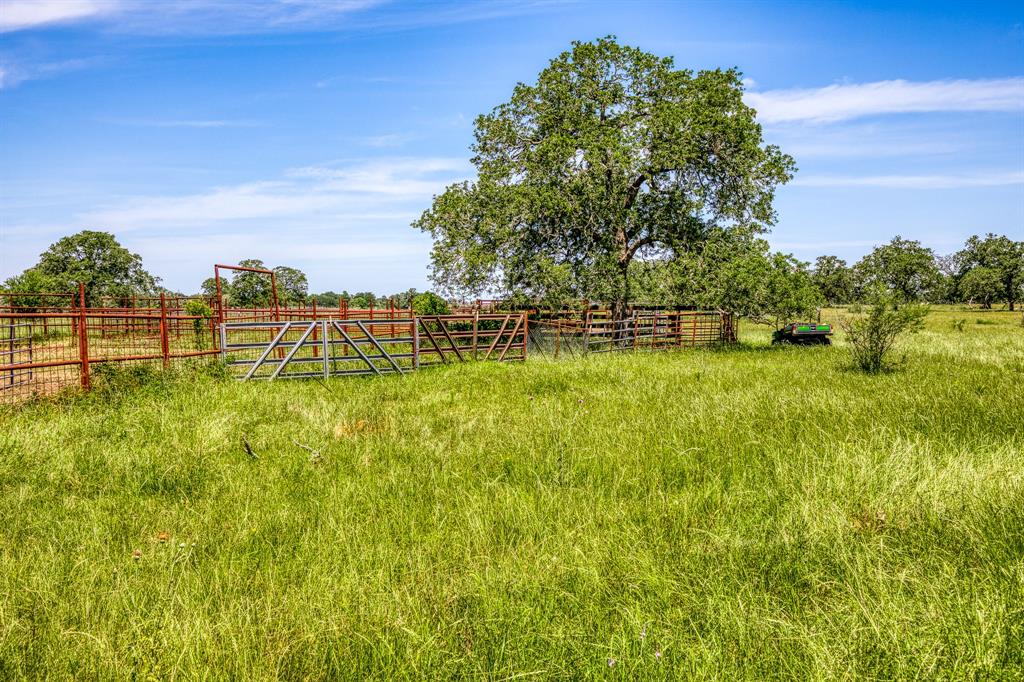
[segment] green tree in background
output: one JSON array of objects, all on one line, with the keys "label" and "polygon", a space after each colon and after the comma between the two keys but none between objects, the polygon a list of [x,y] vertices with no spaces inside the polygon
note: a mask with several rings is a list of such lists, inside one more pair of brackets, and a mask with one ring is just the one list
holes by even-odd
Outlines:
[{"label": "green tree in background", "polygon": [[411,307],[417,315],[446,315],[450,313],[450,309],[447,302],[444,298],[432,292],[425,292],[416,295],[411,301]]},{"label": "green tree in background", "polygon": [[[230,280],[230,284],[226,286],[222,278],[222,291],[227,298],[230,305],[245,308],[251,308],[268,307],[272,302],[272,283],[269,275],[261,273],[240,271],[234,273]],[[267,269],[263,261],[258,259],[243,259],[237,264],[242,267],[261,269]]]},{"label": "green tree in background", "polygon": [[812,277],[814,283],[821,293],[828,305],[833,305],[850,302],[853,294],[853,274],[845,261],[835,256],[826,255],[817,257],[814,265]]},{"label": "green tree in background", "polygon": [[[216,281],[214,277],[209,277],[202,281],[200,288],[200,293],[205,296],[215,297],[217,292],[216,285]],[[222,280],[222,286],[226,281],[227,280]]]},{"label": "green tree in background", "polygon": [[758,321],[778,324],[802,318],[809,319],[823,300],[806,264],[787,254],[770,252],[767,242],[749,234],[743,235],[723,230],[711,235],[699,248],[676,259],[670,267],[680,303],[700,308],[735,312]]},{"label": "green tree in background", "polygon": [[[87,230],[62,238],[50,246],[41,256],[38,264],[20,275],[20,285],[37,287],[37,291],[44,287],[58,293],[72,293],[77,291],[79,283],[84,283],[87,305],[97,305],[101,297],[129,298],[133,295],[149,295],[157,292],[159,279],[153,276],[143,268],[141,257],[120,245],[113,234],[100,231]],[[12,289],[17,288],[17,284],[8,280],[7,286]]]},{"label": "green tree in background", "polygon": [[994,268],[982,266],[970,268],[960,279],[958,287],[960,296],[964,301],[979,303],[985,308],[991,308],[993,303],[999,299],[1004,293],[1003,283],[999,271]]},{"label": "green tree in background", "polygon": [[1000,236],[990,233],[983,238],[974,235],[968,239],[964,249],[959,253],[964,279],[974,268],[985,268],[988,272],[972,277],[972,285],[985,289],[987,284],[991,283],[993,275],[999,279],[1000,291],[993,300],[1002,300],[1007,302],[1010,311],[1015,310],[1015,302],[1021,298],[1024,285],[1024,241],[1014,241],[1005,236]]},{"label": "green tree in background", "polygon": [[308,283],[306,275],[299,269],[286,266],[278,266],[273,268],[276,279],[278,296],[281,305],[296,305],[306,301],[308,294]]},{"label": "green tree in background", "polygon": [[372,305],[376,307],[377,299],[374,293],[370,292],[357,292],[348,299],[348,307],[354,309],[368,309]]},{"label": "green tree in background", "polygon": [[543,297],[553,290],[565,297],[609,299],[620,316],[631,297],[630,266],[634,258],[687,250],[713,228],[740,226],[759,233],[776,221],[772,204],[776,187],[790,179],[795,164],[775,146],[765,145],[753,109],[744,103],[741,75],[737,70],[677,70],[672,60],[620,45],[610,37],[587,43],[578,42],[547,65],[533,85],[517,84],[509,101],[477,119],[473,149],[478,179],[450,186],[413,225],[433,235],[432,279],[445,293],[476,296],[486,291]]},{"label": "green tree in background", "polygon": [[311,301],[315,300],[319,307],[337,308],[341,300],[346,300],[350,297],[347,292],[338,293],[333,291],[329,291],[317,294],[310,294]]},{"label": "green tree in background", "polygon": [[57,286],[54,281],[37,267],[32,267],[18,275],[8,278],[3,285],[4,290],[11,292],[16,292],[22,295],[12,298],[11,303],[26,312],[33,312],[43,308],[55,305],[57,302],[45,296],[38,295],[57,292]]},{"label": "green tree in background", "polygon": [[904,239],[897,235],[890,243],[877,247],[854,266],[854,270],[857,287],[863,297],[871,298],[886,293],[891,294],[897,304],[924,300],[940,289],[940,278],[934,252],[917,241]]},{"label": "green tree in background", "polygon": [[[246,308],[269,307],[273,300],[273,289],[270,274],[240,271],[236,271],[231,277],[221,276],[221,289],[227,305]],[[308,294],[307,276],[299,269],[287,266],[278,266],[273,268],[277,283],[278,301],[280,305],[296,305],[306,301]],[[238,262],[239,266],[265,270],[269,269],[261,259],[245,259]],[[206,295],[216,295],[216,284],[214,278],[208,278],[201,284],[201,292]],[[337,305],[338,299],[334,298],[331,305]]]}]

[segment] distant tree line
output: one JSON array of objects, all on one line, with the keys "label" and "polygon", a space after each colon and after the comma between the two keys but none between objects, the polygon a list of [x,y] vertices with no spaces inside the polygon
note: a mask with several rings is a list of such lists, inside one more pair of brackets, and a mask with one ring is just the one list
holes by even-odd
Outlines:
[{"label": "distant tree line", "polygon": [[[28,309],[56,305],[41,294],[78,293],[79,283],[85,284],[86,305],[128,304],[134,296],[153,296],[164,293],[182,296],[183,292],[174,292],[160,286],[161,279],[144,270],[141,257],[122,246],[111,232],[86,230],[60,239],[41,254],[37,264],[3,282],[2,290],[27,294],[18,298],[17,305]],[[281,265],[270,268],[260,259],[244,259],[237,264],[243,267],[274,271],[279,304],[283,306],[311,305],[315,299],[318,306],[337,307],[343,299],[351,309],[386,308],[393,302],[395,308],[406,309],[413,307],[425,314],[437,314],[448,311],[445,300],[430,292],[420,292],[412,288],[389,295],[379,295],[366,291],[354,293],[329,291],[310,295],[307,275],[298,268]],[[267,307],[273,302],[271,279],[267,274],[227,270],[221,276],[221,291],[227,305],[235,307]],[[201,283],[198,295],[216,296],[216,281],[211,276]]]},{"label": "distant tree line", "polygon": [[900,302],[939,302],[976,304],[988,309],[997,304],[1006,305],[1012,312],[1024,295],[1024,241],[1015,241],[1006,236],[989,233],[983,237],[971,236],[962,249],[952,254],[941,256],[918,242],[897,236],[889,243],[878,247],[851,266],[835,256],[818,256],[811,271],[812,280],[826,302],[831,305],[864,301],[881,291],[887,293]]},{"label": "distant tree line", "polygon": [[[966,303],[987,308],[1003,304],[1013,311],[1024,296],[1024,242],[997,235],[971,236],[960,251],[941,257],[917,241],[897,237],[873,250],[851,266],[834,255],[819,256],[812,265],[785,254],[770,251],[769,244],[757,235],[732,229],[713,231],[692,248],[669,259],[636,260],[629,265],[633,303],[726,310],[761,321],[778,322],[811,314],[816,307],[872,301],[882,296],[899,304],[922,302]],[[101,299],[126,302],[134,295],[153,295],[168,291],[142,267],[142,258],[121,246],[111,233],[85,231],[60,239],[42,254],[37,264],[4,282],[4,290],[26,293],[74,293],[83,282],[88,305],[97,305]],[[246,259],[239,266],[274,270],[277,282],[279,304],[336,307],[344,300],[349,308],[412,308],[421,314],[439,314],[449,310],[446,301],[436,294],[409,289],[385,296],[366,291],[309,293],[307,275],[297,268],[282,265],[269,268],[259,259]],[[223,276],[221,286],[227,305],[235,307],[266,307],[272,303],[271,278],[261,273],[237,272]],[[572,290],[553,286],[542,297],[514,297],[509,300],[520,305],[558,306],[571,299]],[[214,278],[207,278],[200,287],[200,293],[211,297],[217,293]],[[44,297],[19,299],[20,306],[46,306]]]}]

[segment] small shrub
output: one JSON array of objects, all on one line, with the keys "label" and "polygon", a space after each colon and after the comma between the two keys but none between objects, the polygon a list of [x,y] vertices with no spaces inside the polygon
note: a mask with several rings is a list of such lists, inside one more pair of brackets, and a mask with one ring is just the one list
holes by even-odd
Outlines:
[{"label": "small shrub", "polygon": [[890,299],[883,298],[875,302],[865,315],[844,322],[842,326],[846,333],[853,357],[854,363],[859,369],[869,373],[878,373],[889,367],[888,356],[901,335],[918,331],[922,328],[924,318],[927,313],[927,306],[918,304],[909,304],[896,307]]},{"label": "small shrub", "polygon": [[92,370],[92,394],[104,400],[109,400],[142,392],[150,392],[160,394],[168,394],[176,385],[193,383],[201,378],[226,379],[231,376],[226,364],[205,359],[197,359],[177,363],[168,369],[164,369],[157,362],[121,363],[114,362],[94,364]]},{"label": "small shrub", "polygon": [[192,321],[197,348],[202,349],[206,348],[206,336],[205,332],[209,319],[213,317],[213,312],[211,308],[205,301],[198,299],[191,299],[186,302],[184,309],[187,315],[197,318]]},{"label": "small shrub", "polygon": [[144,387],[150,387],[161,385],[166,381],[166,377],[158,366],[152,363],[118,363],[112,362],[93,365],[91,373],[92,377],[92,386],[94,393],[107,398],[136,391]]},{"label": "small shrub", "polygon": [[447,303],[443,298],[432,292],[425,292],[415,296],[412,300],[411,305],[417,315],[446,315],[450,313],[450,309]]},{"label": "small shrub", "polygon": [[958,319],[953,321],[952,325],[954,330],[958,332],[963,332],[966,320],[962,319]]}]

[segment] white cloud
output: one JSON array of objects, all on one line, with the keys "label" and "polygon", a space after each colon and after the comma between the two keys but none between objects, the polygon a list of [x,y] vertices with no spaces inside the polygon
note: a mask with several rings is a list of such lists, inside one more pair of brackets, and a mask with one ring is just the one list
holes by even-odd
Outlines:
[{"label": "white cloud", "polygon": [[52,24],[85,19],[115,12],[120,6],[112,0],[3,0],[0,4],[0,33],[29,29]]},{"label": "white cloud", "polygon": [[260,122],[251,120],[208,119],[158,120],[132,119],[100,119],[104,122],[120,125],[146,127],[169,128],[247,128],[261,126]]},{"label": "white cloud", "polygon": [[214,224],[237,221],[300,219],[337,224],[373,220],[408,222],[427,206],[432,195],[441,191],[450,182],[468,175],[471,170],[465,160],[444,158],[396,158],[350,163],[344,166],[313,166],[289,170],[281,178],[216,188],[192,195],[139,197],[79,216],[83,224],[107,225],[120,230],[174,227],[207,227]]},{"label": "white cloud", "polygon": [[[44,28],[52,24],[88,20],[100,20],[105,30],[142,35],[186,34],[191,35],[236,35],[282,31],[391,30],[489,20],[540,12],[572,0],[493,0],[483,3],[450,2],[394,3],[387,0],[1,0],[0,5],[0,32]],[[381,12],[369,14],[363,11],[383,5]]]},{"label": "white cloud", "polygon": [[94,58],[92,59],[74,59],[57,62],[35,64],[31,63],[15,64],[10,62],[0,65],[0,90],[11,88],[25,81],[52,77],[67,72],[85,68],[101,60]]},{"label": "white cloud", "polygon": [[815,89],[788,89],[746,93],[746,101],[758,111],[758,118],[765,123],[777,123],[801,121],[821,123],[839,121],[880,114],[936,112],[995,111],[1014,112],[1024,110],[1024,78],[1012,78],[969,80],[946,80],[922,82],[891,80],[860,84],[837,84]]},{"label": "white cloud", "polygon": [[371,136],[367,136],[355,138],[355,141],[369,147],[380,148],[390,148],[401,147],[416,137],[411,134],[395,133],[387,134]]},{"label": "white cloud", "polygon": [[766,128],[766,139],[797,159],[798,164],[807,159],[850,159],[935,156],[977,152],[984,144],[974,132],[963,127],[945,124],[939,125],[904,119],[898,122],[892,121],[821,126],[798,123],[777,124]]},{"label": "white cloud", "polygon": [[905,189],[952,189],[978,187],[1011,186],[1024,184],[1024,171],[971,175],[886,175],[864,176],[815,176],[797,177],[791,184],[795,186],[818,187],[875,187]]}]

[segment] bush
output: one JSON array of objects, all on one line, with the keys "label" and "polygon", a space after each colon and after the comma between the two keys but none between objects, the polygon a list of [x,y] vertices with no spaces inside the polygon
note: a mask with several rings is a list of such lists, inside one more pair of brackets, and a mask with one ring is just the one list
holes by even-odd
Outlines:
[{"label": "bush", "polygon": [[213,317],[213,312],[211,308],[205,301],[198,299],[189,299],[184,306],[185,313],[198,319],[192,320],[193,328],[197,346],[200,349],[204,349],[206,345],[205,341],[206,337],[204,332],[207,324],[207,320]]},{"label": "bush", "polygon": [[428,315],[446,315],[450,313],[450,309],[447,303],[443,298],[432,292],[425,292],[415,296],[412,300],[411,306],[416,314],[421,316]]},{"label": "bush", "polygon": [[853,357],[854,363],[859,369],[869,373],[878,373],[888,368],[887,357],[901,335],[918,331],[923,325],[923,320],[927,312],[927,306],[919,304],[908,304],[896,307],[891,299],[883,298],[875,302],[868,311],[866,315],[844,322],[842,326],[846,333]]},{"label": "bush", "polygon": [[105,401],[140,393],[170,394],[175,387],[194,383],[202,378],[227,379],[231,377],[226,365],[220,362],[203,359],[196,359],[177,363],[168,369],[163,369],[157,362],[98,363],[92,367],[92,392],[85,394],[86,398],[98,399]]}]

